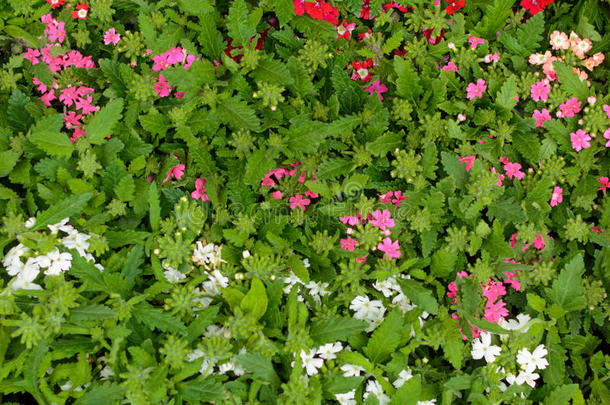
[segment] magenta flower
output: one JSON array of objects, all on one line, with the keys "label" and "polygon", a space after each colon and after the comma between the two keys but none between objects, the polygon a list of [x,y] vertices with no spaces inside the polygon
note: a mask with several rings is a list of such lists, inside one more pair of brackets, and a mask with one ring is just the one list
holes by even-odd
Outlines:
[{"label": "magenta flower", "polygon": [[581,108],[581,104],[576,97],[569,98],[565,103],[560,104],[559,108],[561,112],[561,115],[565,118],[569,118],[580,112]]},{"label": "magenta flower", "polygon": [[508,315],[508,311],[505,307],[505,303],[501,298],[498,302],[494,303],[490,301],[487,302],[484,317],[489,322],[496,323],[500,319]]},{"label": "magenta flower", "polygon": [[395,227],[395,221],[391,217],[391,212],[386,209],[382,210],[384,211],[377,210],[372,213],[373,218],[370,222],[371,225],[378,227],[383,231],[385,231],[387,227]]},{"label": "magenta flower", "polygon": [[359,219],[355,216],[351,216],[347,215],[349,216],[340,217],[339,220],[344,224],[348,224],[351,226],[352,226],[356,225],[359,221]]},{"label": "magenta flower", "polygon": [[80,109],[82,110],[82,114],[86,115],[90,113],[90,112],[94,112],[99,110],[99,107],[95,106],[91,104],[92,100],[92,96],[90,95],[85,98],[78,98],[75,103],[76,109]]},{"label": "magenta flower", "polygon": [[520,180],[524,177],[525,173],[520,171],[521,167],[522,166],[518,163],[514,163],[508,162],[509,163],[505,163],[504,168],[505,171],[507,176],[511,179],[514,177]]},{"label": "magenta flower", "polygon": [[80,121],[81,117],[82,119],[82,114],[78,114],[78,115],[73,111],[69,111],[65,116],[64,114],[65,127],[68,129],[81,126],[82,124]]},{"label": "magenta flower", "polygon": [[113,27],[106,31],[104,37],[104,44],[107,45],[111,43],[115,46],[117,45],[121,37],[120,34],[116,33],[115,28]]},{"label": "magenta flower", "polygon": [[167,61],[167,56],[164,54],[159,55],[153,56],[153,60],[154,64],[152,68],[152,70],[156,72],[161,70],[165,70],[169,65]]},{"label": "magenta flower", "polygon": [[572,146],[577,152],[583,149],[589,148],[591,146],[589,142],[591,139],[590,135],[580,128],[576,133],[571,133],[570,135]]},{"label": "magenta flower", "polygon": [[540,250],[544,249],[546,246],[543,238],[541,234],[538,233],[534,239],[532,240],[534,248]]},{"label": "magenta flower", "polygon": [[355,248],[358,244],[358,242],[350,236],[349,235],[346,239],[342,239],[340,240],[341,246],[342,249],[350,251],[354,251]]},{"label": "magenta flower", "polygon": [[37,90],[41,93],[45,93],[47,90],[47,86],[41,81],[36,77],[33,77],[33,81],[32,79],[33,84],[37,86]]},{"label": "magenta flower", "polygon": [[474,36],[470,36],[468,39],[471,45],[471,49],[475,49],[479,46],[478,45],[485,43],[485,39],[483,38],[479,38]]},{"label": "magenta flower", "polygon": [[195,186],[196,190],[195,190],[191,193],[191,197],[195,199],[195,200],[200,199],[201,199],[201,201],[205,202],[210,200],[207,194],[205,187],[204,187],[207,182],[207,180],[199,178],[195,180]]},{"label": "magenta flower", "polygon": [[601,185],[598,189],[598,191],[601,190],[605,190],[609,188],[610,188],[610,181],[609,177],[603,176],[604,177],[600,177],[598,181]]},{"label": "magenta flower", "polygon": [[154,88],[157,93],[160,97],[165,97],[169,96],[172,86],[170,86],[164,77],[160,74],[159,75],[159,81],[154,84]]},{"label": "magenta flower", "polygon": [[448,72],[452,71],[457,73],[458,69],[454,62],[450,61],[441,69]]},{"label": "magenta flower", "polygon": [[517,291],[521,290],[520,289],[520,282],[518,281],[513,278],[518,276],[518,272],[513,273],[505,270],[504,274],[508,277],[503,281],[507,284],[511,285],[511,287]]},{"label": "magenta flower", "polygon": [[605,104],[603,106],[603,110],[605,111],[608,118],[610,119],[610,106]]},{"label": "magenta flower", "polygon": [[78,98],[77,88],[75,87],[69,87],[71,88],[62,89],[60,92],[59,100],[62,102],[68,107],[72,106],[72,105]]},{"label": "magenta flower", "polygon": [[474,83],[469,83],[467,87],[467,97],[470,101],[471,100],[475,97],[482,98],[483,93],[487,88],[487,87],[484,80],[482,79],[478,79],[476,84]]},{"label": "magenta flower", "polygon": [[56,99],[55,93],[53,89],[49,89],[48,93],[43,94],[40,98],[42,100],[46,107],[50,107],[51,106],[50,102],[55,99]]},{"label": "magenta flower", "polygon": [[605,147],[610,147],[610,129],[609,127],[608,129],[606,129],[603,135],[604,138],[609,140],[607,143],[606,141]]},{"label": "magenta flower", "polygon": [[498,298],[498,297],[506,295],[506,290],[502,282],[496,282],[490,279],[487,284],[488,285],[483,285],[483,296],[487,298],[489,302],[494,303]]},{"label": "magenta flower", "polygon": [[178,180],[183,176],[185,168],[185,164],[178,164],[178,165],[169,169],[167,177],[163,180],[163,184],[169,181],[172,177],[176,178]]},{"label": "magenta flower", "polygon": [[532,117],[536,120],[536,127],[543,127],[544,122],[552,119],[550,114],[548,110],[544,108],[543,107],[542,111],[534,110]]},{"label": "magenta flower", "polygon": [[555,186],[551,196],[550,205],[551,207],[555,207],[557,204],[562,202],[563,200],[563,196],[562,194],[563,190],[561,187]]},{"label": "magenta flower", "polygon": [[267,187],[271,187],[275,185],[276,184],[274,180],[272,179],[270,174],[266,174],[261,181],[261,185]]},{"label": "magenta flower", "polygon": [[290,207],[291,209],[295,209],[296,207],[300,207],[304,212],[306,208],[311,202],[310,199],[305,198],[304,200],[303,195],[299,194],[295,195],[297,196],[290,197],[289,201],[290,203]]},{"label": "magenta flower", "polygon": [[398,241],[392,242],[390,238],[387,237],[382,240],[383,243],[379,243],[377,246],[377,249],[385,253],[383,257],[385,259],[387,256],[390,260],[393,258],[400,258],[401,254],[399,247]]},{"label": "magenta flower", "polygon": [[471,156],[463,157],[459,157],[460,164],[466,162],[466,171],[469,172],[473,165],[476,158],[475,154]]},{"label": "magenta flower", "polygon": [[381,100],[382,102],[383,98],[381,94],[387,92],[388,88],[383,84],[382,83],[381,85],[379,80],[377,80],[370,85],[364,88],[364,90],[369,92],[369,96],[370,96],[375,92],[377,92],[380,100]]},{"label": "magenta flower", "polygon": [[548,84],[547,84],[543,81],[539,81],[531,85],[531,96],[534,101],[547,101],[548,97],[548,93],[550,92],[550,88]]},{"label": "magenta flower", "polygon": [[400,190],[394,192],[394,198],[390,201],[398,208],[400,208],[400,201],[405,200],[406,200],[407,197],[402,195],[402,191]]},{"label": "magenta flower", "polygon": [[36,57],[40,56],[40,52],[36,49],[28,48],[26,52],[24,54],[24,58],[29,60],[33,66],[39,63],[39,59]]},{"label": "magenta flower", "polygon": [[274,191],[272,194],[272,198],[275,199],[281,199],[282,197],[282,192],[278,190],[279,191]]}]

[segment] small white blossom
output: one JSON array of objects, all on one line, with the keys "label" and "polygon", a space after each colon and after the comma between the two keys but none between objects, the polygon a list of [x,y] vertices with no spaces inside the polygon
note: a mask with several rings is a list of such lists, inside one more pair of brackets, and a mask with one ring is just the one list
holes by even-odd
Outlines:
[{"label": "small white blossom", "polygon": [[418,400],[417,405],[435,405],[436,403],[436,399],[432,399],[432,400],[423,401],[419,401]]},{"label": "small white blossom", "polygon": [[41,286],[33,282],[37,277],[40,271],[40,267],[34,258],[29,258],[26,263],[16,277],[12,280],[10,285],[13,290],[23,289],[36,290],[42,289]]},{"label": "small white blossom", "polygon": [[310,266],[310,264],[308,258],[304,258],[302,261],[305,268],[309,268]]},{"label": "small white blossom", "polygon": [[110,366],[106,365],[100,372],[100,377],[101,380],[105,380],[115,375],[113,371]]},{"label": "small white blossom", "polygon": [[295,284],[304,284],[300,279],[299,277],[295,275],[292,271],[290,271],[289,276],[283,278],[284,283],[288,284],[283,288],[283,292],[287,294],[289,293],[292,288]]},{"label": "small white blossom", "polygon": [[356,376],[360,376],[364,369],[363,367],[351,364],[345,364],[340,367],[340,368],[344,373],[343,375],[346,377]]},{"label": "small white blossom", "polygon": [[199,349],[195,349],[194,351],[188,354],[187,355],[187,360],[190,362],[203,357],[204,355],[203,351]]},{"label": "small white blossom", "polygon": [[4,257],[2,263],[6,269],[9,275],[14,276],[21,271],[24,265],[21,261],[21,256],[30,251],[30,249],[22,244],[20,242],[19,244],[10,249]]},{"label": "small white blossom", "polygon": [[515,380],[518,385],[521,385],[525,382],[526,383],[533,388],[535,387],[535,380],[536,380],[540,377],[539,374],[525,371],[521,371]]},{"label": "small white blossom", "polygon": [[69,218],[68,217],[55,224],[51,225],[47,225],[48,227],[52,232],[52,233],[56,233],[60,231],[70,234],[75,231],[74,227],[71,225],[67,224],[69,220]]},{"label": "small white blossom", "polygon": [[509,330],[515,331],[519,330],[522,333],[526,333],[530,328],[524,328],[531,319],[529,315],[525,314],[518,314],[516,320],[512,319],[507,321],[502,317],[497,323],[503,328]]},{"label": "small white blossom", "polygon": [[214,369],[215,361],[211,361],[208,359],[203,359],[201,367],[199,371],[199,373],[203,375],[205,377],[212,374]]},{"label": "small white blossom", "polygon": [[385,297],[389,297],[393,294],[394,290],[400,294],[403,292],[394,277],[390,277],[385,280],[381,281],[376,281],[373,285],[374,288],[382,293]]},{"label": "small white blossom", "polygon": [[47,268],[44,272],[45,275],[60,275],[62,271],[66,271],[71,268],[72,260],[72,254],[65,252],[61,253],[57,248],[46,255],[47,256],[38,256],[36,260],[41,268]]},{"label": "small white blossom", "polygon": [[193,252],[192,261],[199,265],[203,265],[208,271],[210,268],[215,269],[223,262],[226,263],[226,261],[222,259],[221,252],[222,246],[218,246],[212,243],[206,244],[205,247],[201,241],[197,241],[195,250]]},{"label": "small white blossom", "polygon": [[343,348],[341,342],[337,342],[333,344],[331,343],[326,344],[318,348],[317,354],[322,358],[326,360],[331,360],[336,358],[336,353],[337,353],[341,352]]},{"label": "small white blossom", "polygon": [[91,236],[77,231],[73,231],[67,236],[62,239],[62,243],[65,247],[69,249],[76,249],[81,257],[86,257],[89,244],[88,240]]},{"label": "small white blossom", "polygon": [[411,379],[413,377],[412,372],[410,368],[405,369],[407,370],[403,370],[398,374],[398,378],[393,383],[394,387],[399,388],[407,381]]},{"label": "small white blossom", "polygon": [[36,223],[36,219],[35,217],[31,217],[25,222],[24,226],[28,229],[31,229]]},{"label": "small white blossom", "polygon": [[331,294],[326,288],[330,284],[326,283],[310,281],[310,282],[304,286],[309,289],[309,293],[318,305],[322,302],[320,297]]},{"label": "small white blossom", "polygon": [[390,402],[390,398],[385,394],[381,386],[378,381],[372,380],[368,380],[366,388],[366,393],[362,396],[365,400],[369,395],[373,395],[377,397],[379,405],[385,405]]},{"label": "small white blossom", "polygon": [[530,353],[528,349],[524,348],[518,351],[517,357],[517,361],[527,373],[532,373],[536,368],[540,369],[544,369],[549,365],[548,361],[544,357],[549,353],[546,349],[543,344],[542,344],[535,348],[534,353]]},{"label": "small white blossom", "polygon": [[487,363],[491,363],[495,361],[496,356],[499,356],[501,352],[501,348],[497,346],[491,345],[491,334],[487,332],[482,332],[480,335],[480,339],[476,338],[473,343],[473,348],[471,352],[473,359],[480,359],[484,357]]},{"label": "small white blossom", "polygon": [[355,396],[355,389],[346,393],[339,394],[335,394],[335,397],[337,401],[338,401],[340,405],[356,405]]},{"label": "small white blossom", "polygon": [[209,274],[209,279],[203,282],[202,286],[206,294],[211,296],[215,296],[220,294],[220,288],[224,288],[228,287],[229,283],[229,279],[221,274],[219,270],[214,270],[210,276]]},{"label": "small white blossom", "polygon": [[351,301],[349,309],[355,311],[354,318],[364,320],[368,322],[370,326],[365,330],[368,332],[372,331],[384,320],[385,308],[380,300],[375,300],[371,301],[367,296],[357,296]]},{"label": "small white blossom", "polygon": [[318,373],[318,369],[323,366],[323,359],[313,357],[316,355],[316,351],[312,350],[308,353],[301,349],[300,356],[303,363],[303,367],[305,368],[308,375],[312,376]]}]

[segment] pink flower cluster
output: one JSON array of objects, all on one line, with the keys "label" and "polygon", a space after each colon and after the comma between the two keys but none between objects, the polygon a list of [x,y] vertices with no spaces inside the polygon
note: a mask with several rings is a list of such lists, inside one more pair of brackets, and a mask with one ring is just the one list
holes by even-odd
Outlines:
[{"label": "pink flower cluster", "polygon": [[520,180],[524,177],[525,173],[521,171],[520,172],[521,166],[519,163],[511,163],[507,157],[503,157],[498,160],[504,164],[504,168],[505,172],[509,179],[513,179],[513,177],[519,180]]},{"label": "pink flower cluster", "polygon": [[476,83],[469,83],[467,87],[467,99],[472,101],[475,97],[482,98],[483,92],[485,92],[487,88],[485,81],[486,80],[480,79],[478,79]]},{"label": "pink flower cluster", "polygon": [[[290,163],[291,169],[280,168],[276,169],[272,169],[265,175],[261,181],[261,186],[268,187],[271,189],[278,184],[279,180],[283,178],[296,177],[297,169],[295,168],[301,165],[300,161],[295,163]],[[320,197],[318,196],[320,195],[308,189],[304,194],[296,194],[288,199],[290,209],[301,208],[304,212],[307,206],[311,204],[311,199]],[[282,199],[283,196],[281,190],[277,190],[272,193],[272,199]],[[303,184],[307,177],[307,173],[303,171],[297,180],[298,183]],[[317,182],[314,173],[311,177],[312,181]]]},{"label": "pink flower cluster", "polygon": [[402,191],[398,190],[396,191],[389,191],[386,193],[382,195],[383,194],[378,194],[379,197],[382,203],[390,203],[395,204],[396,208],[400,208],[400,201],[404,200],[407,198],[406,197],[402,195]]},{"label": "pink flower cluster", "polygon": [[195,60],[200,60],[194,55],[190,55],[185,52],[181,47],[174,47],[169,50],[159,55],[153,56],[154,66],[153,64],[152,70],[156,72],[166,70],[168,67],[185,62],[184,68],[189,69],[191,65]]},{"label": "pink flower cluster", "polygon": [[[535,249],[540,250],[544,249],[546,246],[543,236],[539,233],[537,233],[535,237],[535,238],[532,239],[532,243]],[[516,246],[517,239],[518,233],[513,233],[509,242],[510,247],[514,249]],[[528,249],[530,245],[528,243],[524,243],[526,244],[520,249],[524,251]],[[549,235],[546,236],[548,242],[549,238]]]},{"label": "pink flower cluster", "polygon": [[195,184],[196,190],[195,190],[191,193],[191,197],[195,199],[195,200],[199,199],[204,202],[209,201],[210,201],[209,196],[208,198],[207,192],[204,186],[207,184],[207,180],[199,178],[197,178],[195,182]]},{"label": "pink flower cluster", "polygon": [[[360,213],[355,216],[347,215],[338,219],[345,225],[354,226],[360,223],[363,225],[369,224],[374,227],[378,228],[383,232],[386,237],[375,247],[380,251],[384,253],[383,259],[392,259],[401,257],[401,253],[398,241],[393,241],[388,236],[392,233],[388,228],[395,227],[395,222],[389,210],[385,209],[383,210],[375,210],[364,219]],[[352,227],[347,229],[348,237],[340,240],[341,248],[350,251],[354,251],[356,246],[358,245],[358,241],[350,236],[353,231]],[[388,192],[383,198],[390,198],[393,192]],[[355,260],[363,262],[367,256]],[[400,192],[397,192],[399,197],[402,197]],[[396,200],[398,203],[400,200]],[[392,202],[388,200],[387,202]]]}]

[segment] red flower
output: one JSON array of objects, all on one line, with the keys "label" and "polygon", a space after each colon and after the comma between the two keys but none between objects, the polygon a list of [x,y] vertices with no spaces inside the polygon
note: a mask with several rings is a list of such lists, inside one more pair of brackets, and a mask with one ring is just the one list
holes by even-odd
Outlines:
[{"label": "red flower", "polygon": [[303,0],[293,0],[294,8],[295,12],[297,16],[303,15],[305,11],[305,1]]},{"label": "red flower", "polygon": [[533,15],[534,15],[542,11],[549,5],[555,1],[553,0],[521,0],[520,5],[527,10]]},{"label": "red flower", "polygon": [[[336,26],[338,22],[337,16],[338,18],[339,13],[338,9],[334,8],[330,3],[325,3],[322,1],[318,1],[314,2],[304,2],[304,11],[314,19],[323,20],[329,22]],[[296,0],[295,1],[295,12],[297,11],[296,6],[297,8]]]},{"label": "red flower", "polygon": [[464,7],[465,7],[465,0],[452,1],[450,0],[448,5],[445,10],[446,11],[448,15],[452,15],[456,11]]},{"label": "red flower", "polygon": [[46,0],[48,4],[50,4],[52,9],[58,8],[64,4],[65,0]]},{"label": "red flower", "polygon": [[88,10],[88,6],[86,3],[82,2],[76,6],[76,10],[72,12],[72,14],[73,18],[78,19],[86,20],[87,18]]}]

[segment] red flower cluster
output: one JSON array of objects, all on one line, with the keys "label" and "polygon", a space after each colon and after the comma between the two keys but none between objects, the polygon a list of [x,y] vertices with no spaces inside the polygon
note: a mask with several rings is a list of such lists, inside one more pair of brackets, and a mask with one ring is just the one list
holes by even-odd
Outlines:
[{"label": "red flower cluster", "polygon": [[353,80],[359,79],[365,82],[371,80],[371,75],[368,69],[374,66],[374,63],[372,59],[368,59],[362,62],[358,61],[352,61],[352,66],[355,70],[351,78]]},{"label": "red flower cluster", "polygon": [[454,13],[458,10],[464,7],[466,2],[465,0],[452,1],[450,0],[448,5],[445,9],[448,15],[452,15]]},{"label": "red flower cluster", "polygon": [[58,8],[64,4],[65,0],[46,0],[48,4],[50,4],[52,9]]},{"label": "red flower cluster", "polygon": [[527,10],[533,15],[543,11],[546,7],[554,2],[554,0],[521,0],[520,5]]},{"label": "red flower cluster", "polygon": [[408,12],[408,7],[399,5],[398,3],[392,1],[392,2],[386,4],[382,6],[382,10],[385,11],[390,10],[388,9],[394,8],[398,9],[400,11],[404,12]]},{"label": "red flower cluster", "polygon": [[323,20],[331,23],[336,26],[338,22],[339,11],[330,4],[320,0],[314,2],[301,0],[293,0],[295,12],[299,16],[306,13],[314,19]]}]

